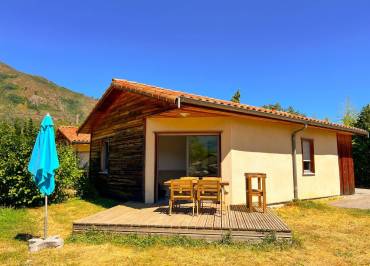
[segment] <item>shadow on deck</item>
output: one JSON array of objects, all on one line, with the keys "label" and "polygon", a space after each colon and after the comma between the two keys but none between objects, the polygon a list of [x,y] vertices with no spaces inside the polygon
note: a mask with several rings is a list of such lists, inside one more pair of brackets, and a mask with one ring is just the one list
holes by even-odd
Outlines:
[{"label": "shadow on deck", "polygon": [[269,209],[265,213],[255,212],[249,212],[245,205],[233,205],[227,210],[223,210],[222,215],[218,205],[209,203],[204,205],[198,216],[192,216],[192,208],[185,204],[178,208],[174,208],[172,215],[168,216],[168,206],[164,205],[149,205],[141,203],[130,202],[103,211],[91,216],[78,220],[73,223],[73,232],[82,232],[91,230],[120,233],[125,234],[164,235],[169,236],[178,235],[209,240],[220,240],[226,234],[230,234],[233,240],[246,241],[251,241],[260,240],[273,231],[278,239],[291,239],[291,231],[284,222]]}]

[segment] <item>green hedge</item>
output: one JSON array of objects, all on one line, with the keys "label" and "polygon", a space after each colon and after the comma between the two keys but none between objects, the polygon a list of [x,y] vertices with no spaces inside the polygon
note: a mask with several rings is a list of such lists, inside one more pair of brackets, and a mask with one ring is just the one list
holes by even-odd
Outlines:
[{"label": "green hedge", "polygon": [[[5,206],[31,206],[43,204],[43,198],[33,181],[31,175],[28,171],[28,164],[36,137],[38,129],[30,119],[28,122],[23,123],[18,121],[13,124],[0,121],[0,205]],[[73,195],[76,185],[78,179],[82,176],[82,172],[78,168],[78,162],[71,147],[67,146],[58,146],[58,152],[60,163],[60,167],[56,172],[56,187],[55,191],[50,198],[50,202],[59,202],[64,200]]]}]

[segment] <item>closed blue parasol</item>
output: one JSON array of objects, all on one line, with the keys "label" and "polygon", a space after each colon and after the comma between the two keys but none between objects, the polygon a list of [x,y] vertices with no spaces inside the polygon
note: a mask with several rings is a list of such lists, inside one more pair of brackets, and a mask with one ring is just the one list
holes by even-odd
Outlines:
[{"label": "closed blue parasol", "polygon": [[45,217],[44,238],[47,239],[47,197],[53,193],[55,187],[55,183],[54,179],[55,171],[59,166],[59,162],[56,147],[55,141],[54,124],[51,116],[47,114],[42,121],[40,130],[37,136],[36,142],[34,146],[28,168],[28,170],[32,173],[33,179],[40,191],[45,197]]}]

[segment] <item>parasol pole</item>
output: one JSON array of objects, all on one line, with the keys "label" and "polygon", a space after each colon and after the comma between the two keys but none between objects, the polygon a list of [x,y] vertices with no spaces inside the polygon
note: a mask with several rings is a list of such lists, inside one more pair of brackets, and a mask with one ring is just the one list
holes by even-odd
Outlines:
[{"label": "parasol pole", "polygon": [[[48,238],[47,237],[48,225],[48,211],[47,207],[48,203],[48,198],[46,194],[45,196],[45,210],[44,225],[44,239]],[[50,116],[49,112],[47,112],[46,116]]]},{"label": "parasol pole", "polygon": [[44,225],[44,239],[48,238],[47,237],[48,225],[48,211],[47,207],[48,203],[48,198],[45,194],[45,210]]}]

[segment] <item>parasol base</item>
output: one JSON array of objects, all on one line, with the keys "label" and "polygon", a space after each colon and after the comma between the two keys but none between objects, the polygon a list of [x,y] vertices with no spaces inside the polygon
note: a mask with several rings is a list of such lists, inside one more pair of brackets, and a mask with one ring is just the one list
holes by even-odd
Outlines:
[{"label": "parasol base", "polygon": [[64,244],[64,243],[63,239],[58,236],[50,236],[45,239],[39,238],[33,238],[28,241],[29,245],[29,251],[32,252],[36,252],[45,248],[61,248]]}]

